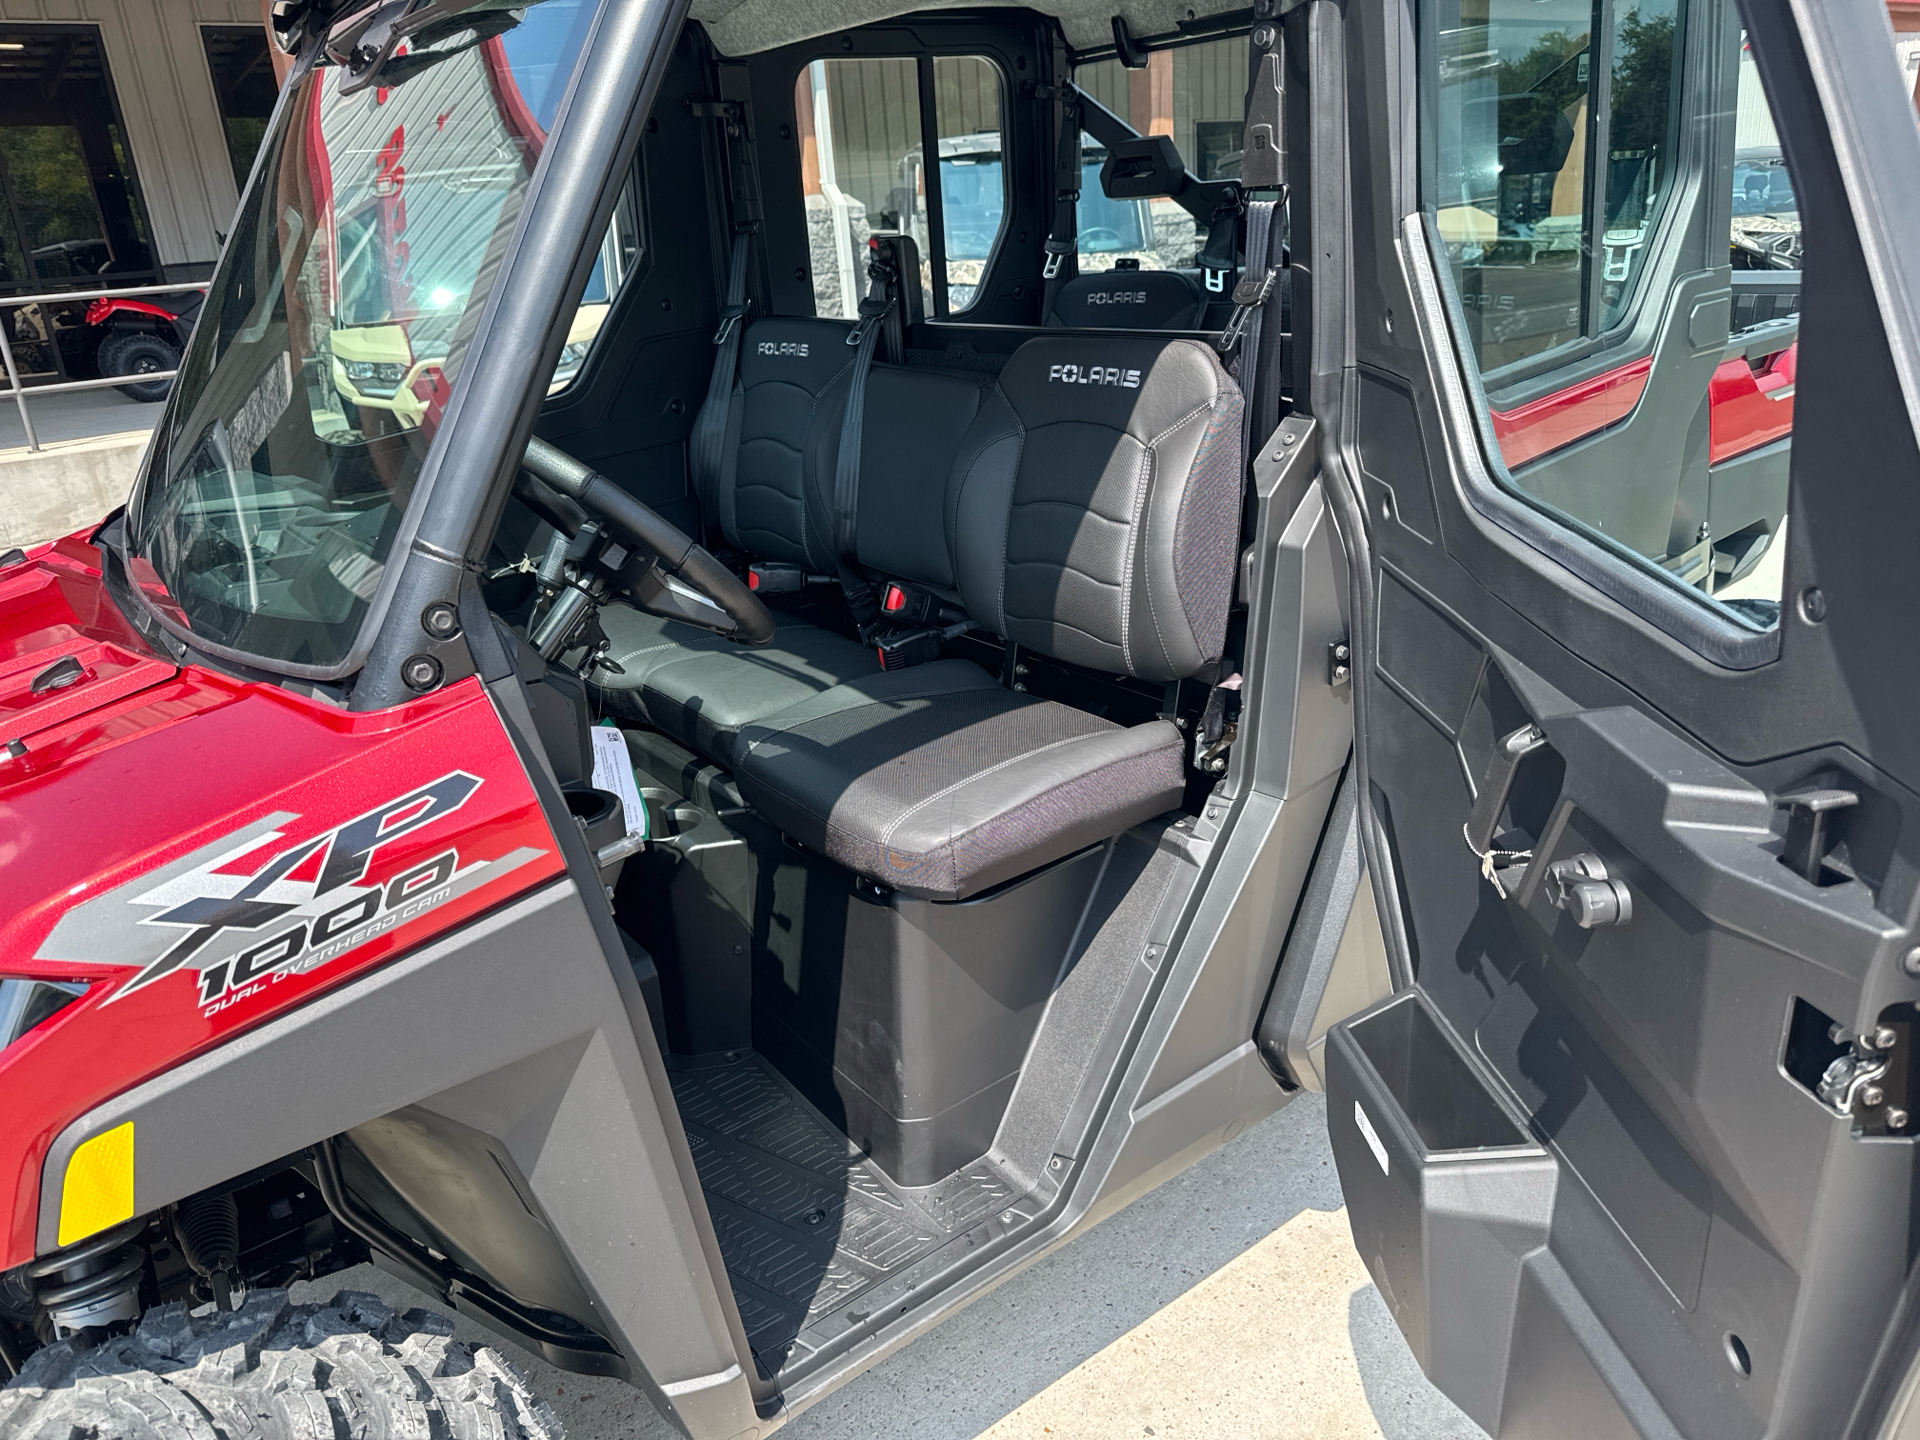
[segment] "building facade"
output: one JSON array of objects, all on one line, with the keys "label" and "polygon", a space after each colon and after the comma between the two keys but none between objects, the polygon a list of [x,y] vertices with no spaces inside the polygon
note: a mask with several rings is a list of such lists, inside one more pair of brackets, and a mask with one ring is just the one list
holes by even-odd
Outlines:
[{"label": "building facade", "polygon": [[193,280],[209,276],[236,208],[238,192],[276,96],[276,75],[257,0],[0,0],[0,306],[8,294]]}]

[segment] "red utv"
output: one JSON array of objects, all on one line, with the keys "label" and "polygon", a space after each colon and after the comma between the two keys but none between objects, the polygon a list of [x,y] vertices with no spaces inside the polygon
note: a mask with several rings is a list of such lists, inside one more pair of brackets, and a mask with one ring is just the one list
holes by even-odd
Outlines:
[{"label": "red utv", "polygon": [[[7,1437],[554,1436],[558,1426],[504,1353],[638,1387],[691,1440],[764,1435],[1012,1274],[1291,1102],[1323,1113],[1357,1248],[1420,1365],[1495,1435],[1892,1436],[1913,1405],[1920,955],[1920,629],[1907,621],[1920,508],[1920,311],[1901,265],[1920,222],[1920,144],[1873,6],[1335,0],[940,10],[900,17],[886,0],[822,4],[279,0],[293,71],[128,505],[58,542],[0,554],[0,1403]],[[1805,270],[1733,268],[1735,167],[1750,97],[1772,112],[1804,228]],[[296,1305],[288,1288],[371,1260],[429,1297],[398,1316],[364,1293]],[[1102,269],[1108,201],[1155,234]],[[502,1349],[455,1344],[444,1309],[487,1325]],[[1238,176],[1192,174],[1199,136]]]}]

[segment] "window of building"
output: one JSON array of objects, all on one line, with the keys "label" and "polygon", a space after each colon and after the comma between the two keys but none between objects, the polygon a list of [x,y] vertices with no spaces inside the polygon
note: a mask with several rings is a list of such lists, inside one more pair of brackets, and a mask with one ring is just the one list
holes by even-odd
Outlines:
[{"label": "window of building", "polygon": [[[1464,358],[1478,365],[1496,471],[1504,484],[1572,527],[1760,629],[1777,623],[1796,374],[1801,245],[1795,187],[1744,35],[1691,15],[1681,0],[1430,0],[1422,36],[1422,190]],[[1723,226],[1728,248],[1698,240],[1701,219]]]},{"label": "window of building", "polygon": [[[1236,179],[1240,171],[1248,50],[1245,37],[1231,37],[1149,52],[1147,66],[1130,70],[1114,59],[1080,65],[1073,74],[1076,87],[1143,135],[1166,135],[1172,139],[1190,173],[1201,180]],[[1103,194],[1098,176],[1107,151],[1091,134],[1082,134],[1082,180],[1077,212],[1078,268],[1083,274],[1111,269],[1123,259],[1149,269],[1191,268],[1206,239],[1192,215],[1168,198],[1115,200]]]},{"label": "window of building", "polygon": [[[794,97],[816,314],[852,319],[866,287],[866,243],[872,232],[897,230],[911,235],[920,251],[922,285],[936,315],[958,314],[971,306],[1004,227],[1006,215],[1002,78],[996,65],[978,56],[906,58],[839,58],[811,62],[797,77]],[[937,146],[937,182],[929,203],[925,156],[928,138]],[[922,109],[928,89],[934,97],[930,116]]]},{"label": "window of building", "polygon": [[148,228],[98,30],[93,26],[0,25],[0,295],[92,282],[101,276],[126,285],[157,281]]},{"label": "window of building", "polygon": [[200,30],[237,188],[244,188],[279,93],[267,39],[263,26],[206,26]]}]

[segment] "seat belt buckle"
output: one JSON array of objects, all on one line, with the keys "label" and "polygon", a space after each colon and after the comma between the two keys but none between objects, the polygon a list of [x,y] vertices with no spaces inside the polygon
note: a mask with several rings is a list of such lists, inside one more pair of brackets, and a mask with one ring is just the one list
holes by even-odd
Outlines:
[{"label": "seat belt buckle", "polygon": [[798,565],[754,563],[747,567],[747,587],[757,595],[793,593],[803,589],[808,577]]},{"label": "seat belt buckle", "polygon": [[1242,338],[1252,314],[1260,308],[1271,295],[1279,274],[1278,267],[1271,267],[1260,276],[1248,275],[1243,277],[1234,288],[1232,295],[1235,308],[1223,332],[1220,347],[1223,354],[1230,353]]},{"label": "seat belt buckle", "polygon": [[882,586],[879,609],[884,619],[894,624],[923,625],[938,618],[938,602],[934,596],[914,586],[889,581]]},{"label": "seat belt buckle", "polygon": [[876,637],[874,644],[881,671],[890,672],[937,659],[946,636],[940,628],[924,628],[904,631],[896,631]]},{"label": "seat belt buckle", "polygon": [[1043,246],[1046,256],[1043,268],[1043,280],[1052,280],[1057,277],[1066,255],[1073,253],[1076,247],[1073,242],[1058,240],[1048,237]]}]

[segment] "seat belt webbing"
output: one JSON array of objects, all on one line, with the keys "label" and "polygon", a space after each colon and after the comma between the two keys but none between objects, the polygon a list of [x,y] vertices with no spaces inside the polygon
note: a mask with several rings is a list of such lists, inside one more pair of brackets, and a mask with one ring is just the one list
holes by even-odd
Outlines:
[{"label": "seat belt webbing", "polygon": [[1080,196],[1080,118],[1079,93],[1070,82],[1057,86],[1059,130],[1055,180],[1056,190],[1052,224],[1044,245],[1042,324],[1052,313],[1061,285],[1078,270],[1066,264],[1077,252],[1077,206]]},{"label": "seat belt webbing", "polygon": [[737,230],[733,240],[727,291],[714,341],[717,353],[707,396],[691,438],[691,468],[696,494],[704,513],[712,513],[723,468],[730,409],[745,318],[745,288],[753,231],[751,227]]},{"label": "seat belt webbing", "polygon": [[1253,447],[1265,438],[1256,436],[1256,387],[1264,312],[1279,279],[1279,267],[1272,263],[1272,238],[1276,201],[1252,201],[1246,209],[1246,245],[1242,275],[1232,294],[1236,306],[1220,341],[1224,357],[1231,357],[1236,344],[1240,350],[1235,375],[1247,409],[1242,431],[1242,471]]},{"label": "seat belt webbing", "polygon": [[864,396],[875,350],[885,319],[893,307],[897,279],[891,248],[875,240],[869,242],[869,289],[858,308],[859,318],[846,343],[857,348],[848,388],[836,464],[834,492],[836,560],[846,603],[864,640],[881,619],[877,601],[854,556],[861,451],[864,428]]}]

